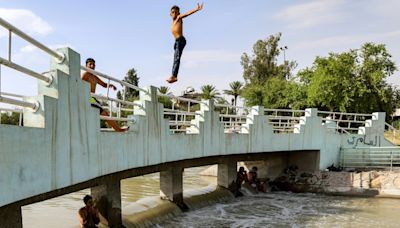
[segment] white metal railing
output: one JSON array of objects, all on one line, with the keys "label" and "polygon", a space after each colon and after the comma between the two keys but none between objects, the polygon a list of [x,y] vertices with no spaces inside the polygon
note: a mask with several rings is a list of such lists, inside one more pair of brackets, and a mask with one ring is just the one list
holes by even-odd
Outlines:
[{"label": "white metal railing", "polygon": [[340,133],[358,133],[359,127],[361,127],[365,126],[366,120],[371,119],[372,119],[373,114],[351,113],[332,112],[326,111],[318,111],[318,116],[322,117],[323,123],[327,124],[328,128],[332,128],[337,130]]},{"label": "white metal railing", "polygon": [[35,46],[41,50],[47,53],[58,60],[60,62],[64,62],[62,61],[66,58],[65,57],[62,53],[59,53],[51,49],[37,41],[28,35],[9,23],[0,17],[0,25],[7,29],[9,32],[9,45],[8,51],[9,57],[9,61],[11,61],[12,37],[13,33],[17,35],[31,44]]},{"label": "white metal railing", "polygon": [[395,167],[400,167],[400,147],[357,147],[355,148],[341,148],[340,153],[340,157],[341,166],[345,168],[390,168],[391,170]]},{"label": "white metal railing", "polygon": [[[61,63],[65,58],[63,54],[54,51],[37,41],[20,30],[0,17],[0,25],[5,28],[9,31],[8,54],[8,60],[4,58],[0,57],[0,66],[3,65],[32,77],[37,78],[35,79],[41,80],[48,84],[51,84],[53,80],[52,76],[47,74],[41,74],[29,69],[22,66],[11,61],[13,60],[11,55],[12,51],[12,35],[14,34],[47,53],[51,56],[55,58]],[[21,101],[11,98],[0,96],[0,103],[4,103],[23,107],[30,108],[34,110],[38,110],[38,104],[29,102]],[[1,80],[1,67],[0,69],[0,82]]]},{"label": "white metal railing", "polygon": [[165,107],[164,110],[164,118],[168,119],[169,123],[170,131],[174,133],[179,132],[183,132],[183,133],[187,132],[188,128],[194,126],[196,126],[190,122],[195,118],[196,115],[200,115],[200,113],[196,112],[199,108],[198,106],[196,111],[192,105],[206,104],[204,102],[192,99],[185,98],[176,96],[170,94],[166,94],[158,93],[158,96],[168,98],[171,102],[171,108]]},{"label": "white metal railing", "polygon": [[302,110],[280,109],[264,109],[264,114],[267,116],[269,124],[271,124],[273,128],[274,133],[293,133],[295,129],[298,125],[300,122],[301,117],[305,114],[306,110]]},{"label": "white metal railing", "polygon": [[[102,120],[106,120],[121,121],[125,122],[126,121],[132,121],[133,119],[134,118],[129,118],[123,117],[122,112],[123,111],[127,112],[126,114],[134,115],[134,107],[136,106],[142,108],[143,108],[142,105],[132,102],[118,99],[104,96],[92,93],[91,92],[91,96],[99,100],[107,103],[107,106],[102,106],[103,109],[108,110],[108,116],[105,116],[101,115],[100,118]],[[124,109],[122,106],[123,104],[125,107]]]},{"label": "white metal railing", "polygon": [[395,145],[399,145],[400,143],[400,130],[397,129],[391,125],[387,123],[385,123],[385,138],[391,142],[391,143]]},{"label": "white metal railing", "polygon": [[215,104],[215,108],[220,108],[220,122],[223,124],[225,133],[237,133],[241,132],[242,128],[244,128],[247,121],[247,116],[250,112],[252,108],[251,107],[237,106],[226,104]]},{"label": "white metal railing", "polygon": [[139,87],[126,82],[125,81],[114,78],[108,75],[95,70],[93,70],[84,66],[81,66],[81,70],[83,70],[93,74],[99,76],[108,80],[107,85],[107,94],[109,94],[109,86],[111,82],[112,81],[116,82],[128,88],[144,92],[145,94],[149,94],[150,93],[146,90]]},{"label": "white metal railing", "polygon": [[[81,70],[83,70],[97,76],[107,80],[106,84],[106,96],[103,95],[91,93],[91,96],[101,101],[106,103],[106,106],[102,106],[102,108],[108,111],[108,115],[100,115],[100,119],[103,120],[121,121],[122,122],[132,121],[135,119],[124,116],[125,115],[134,115],[134,106],[138,107],[143,108],[142,105],[130,101],[126,101],[125,93],[128,88],[143,92],[149,95],[148,91],[139,87],[126,82],[122,80],[117,79],[101,72],[93,70],[84,66],[81,66]],[[110,85],[112,81],[121,85],[123,90],[122,99],[111,97],[110,92]],[[100,130],[108,130],[103,128]],[[122,111],[127,112],[126,114]]]},{"label": "white metal railing", "polygon": [[29,69],[14,63],[5,59],[0,57],[0,64],[1,64],[8,67],[18,71],[25,74],[33,77],[39,80],[41,80],[47,83],[48,84],[52,84],[50,83],[54,80],[53,79],[51,75],[45,75],[37,73]]}]

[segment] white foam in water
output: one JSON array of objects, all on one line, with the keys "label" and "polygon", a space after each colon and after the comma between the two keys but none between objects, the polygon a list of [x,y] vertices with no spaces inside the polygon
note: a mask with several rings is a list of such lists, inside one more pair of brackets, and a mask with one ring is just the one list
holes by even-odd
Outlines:
[{"label": "white foam in water", "polygon": [[400,214],[400,207],[392,205],[399,205],[393,201],[400,202],[394,199],[372,199],[337,197],[312,194],[299,194],[280,192],[275,192],[241,197],[229,202],[217,204],[186,213],[160,225],[162,227],[272,227],[345,227],[349,226],[354,227],[398,227],[398,214]]},{"label": "white foam in water", "polygon": [[186,198],[192,197],[194,196],[206,194],[211,192],[215,191],[217,186],[213,185],[208,185],[208,186],[200,188],[194,189],[190,189],[183,192],[183,197]]},{"label": "white foam in water", "polygon": [[155,207],[159,205],[163,202],[160,198],[159,196],[153,196],[151,197],[146,197],[138,200],[138,201],[131,203],[127,204],[122,210],[123,214],[129,215],[144,211]]}]

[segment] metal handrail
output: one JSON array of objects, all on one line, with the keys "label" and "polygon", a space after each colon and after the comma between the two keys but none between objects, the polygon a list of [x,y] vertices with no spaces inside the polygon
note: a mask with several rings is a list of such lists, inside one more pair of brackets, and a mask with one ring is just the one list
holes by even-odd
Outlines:
[{"label": "metal handrail", "polygon": [[214,104],[215,107],[223,107],[230,108],[245,109],[249,109],[247,110],[253,109],[252,107],[238,106],[231,105],[227,104]]},{"label": "metal handrail", "polygon": [[218,116],[228,118],[237,118],[242,119],[247,118],[245,119],[250,118],[246,115],[241,115],[227,114],[221,114]]},{"label": "metal handrail", "polygon": [[22,101],[14,99],[1,96],[0,97],[0,101],[1,103],[5,103],[14,105],[24,107],[33,109],[35,112],[39,107],[39,103],[32,103],[24,101]]},{"label": "metal handrail", "polygon": [[17,35],[23,39],[27,41],[35,46],[40,49],[52,56],[56,58],[58,61],[62,62],[65,58],[65,56],[47,47],[34,39],[26,34],[0,17],[0,25],[1,25],[6,28],[13,33]]},{"label": "metal handrail", "polygon": [[181,97],[179,97],[172,95],[158,93],[157,95],[163,97],[165,97],[178,100],[189,102],[200,104],[207,104],[204,102],[192,99],[185,98]]},{"label": "metal handrail", "polygon": [[4,65],[8,67],[16,70],[26,74],[40,80],[44,81],[50,85],[53,80],[54,79],[50,76],[43,75],[26,68],[12,62],[0,57],[0,64]]},{"label": "metal handrail", "polygon": [[88,72],[93,74],[110,80],[113,81],[120,83],[120,84],[125,86],[129,88],[144,92],[144,93],[148,94],[150,93],[146,90],[131,84],[121,80],[117,79],[105,74],[98,71],[93,70],[84,66],[81,66],[81,69]]},{"label": "metal handrail", "polygon": [[307,111],[305,110],[300,110],[284,109],[264,109],[264,112],[290,112],[294,113],[296,112],[300,113],[304,113]]},{"label": "metal handrail", "polygon": [[0,92],[0,96],[6,96],[19,98],[23,98],[24,96],[16,94],[5,92]]},{"label": "metal handrail", "polygon": [[10,112],[21,113],[24,111],[20,109],[12,109],[0,107],[0,111]]},{"label": "metal handrail", "polygon": [[133,121],[136,119],[132,118],[128,118],[118,117],[104,116],[100,115],[100,119],[102,120],[106,120],[121,121]]},{"label": "metal handrail", "polygon": [[359,116],[368,117],[372,117],[373,115],[373,114],[357,113],[345,113],[337,112],[323,111],[319,111],[316,113],[327,114],[333,114],[348,115]]},{"label": "metal handrail", "polygon": [[135,106],[142,108],[143,108],[143,106],[139,104],[132,102],[122,100],[114,98],[112,98],[100,95],[93,93],[91,93],[91,96],[97,98],[101,100],[105,100],[112,101],[126,105],[130,105]]},{"label": "metal handrail", "polygon": [[201,113],[191,112],[184,111],[173,109],[164,109],[164,114],[167,115],[174,115],[178,114],[189,115],[193,115],[193,116],[197,115],[201,115]]}]

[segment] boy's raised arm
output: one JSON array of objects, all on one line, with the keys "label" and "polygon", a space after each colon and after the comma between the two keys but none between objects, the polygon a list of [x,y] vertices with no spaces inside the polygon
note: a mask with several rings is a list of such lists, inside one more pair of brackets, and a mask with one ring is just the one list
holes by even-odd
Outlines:
[{"label": "boy's raised arm", "polygon": [[197,6],[198,7],[192,10],[187,12],[187,13],[179,15],[180,20],[181,19],[186,17],[194,13],[203,9],[203,7],[204,3],[200,4],[198,2]]}]

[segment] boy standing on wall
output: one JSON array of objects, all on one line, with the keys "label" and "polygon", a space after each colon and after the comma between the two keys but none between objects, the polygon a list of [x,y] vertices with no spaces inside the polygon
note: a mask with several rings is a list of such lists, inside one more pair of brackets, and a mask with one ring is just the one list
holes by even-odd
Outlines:
[{"label": "boy standing on wall", "polygon": [[172,24],[172,33],[175,39],[174,51],[174,59],[172,71],[172,76],[171,76],[166,80],[168,83],[172,83],[176,82],[180,64],[180,60],[182,53],[183,50],[186,44],[186,40],[183,35],[183,18],[184,18],[194,13],[203,9],[203,3],[201,4],[197,4],[197,8],[194,9],[184,14],[180,14],[180,10],[178,6],[174,5],[171,9],[170,16],[171,16],[173,21]]}]

